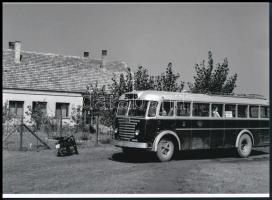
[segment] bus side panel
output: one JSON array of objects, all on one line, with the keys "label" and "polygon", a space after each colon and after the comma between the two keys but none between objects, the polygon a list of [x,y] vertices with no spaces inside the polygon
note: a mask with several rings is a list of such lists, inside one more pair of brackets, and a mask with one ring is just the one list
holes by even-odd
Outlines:
[{"label": "bus side panel", "polygon": [[[270,138],[269,121],[267,120],[255,120],[250,122],[250,130],[253,135],[254,139],[254,146],[268,146],[270,142]],[[256,124],[258,125],[255,125]]]},{"label": "bus side panel", "polygon": [[235,145],[236,139],[238,135],[241,130],[241,129],[238,128],[239,124],[239,121],[237,120],[231,120],[227,119],[229,120],[225,120],[225,129],[224,146],[226,148],[231,147],[235,147]]},{"label": "bus side panel", "polygon": [[145,138],[144,142],[153,143],[154,140],[159,130],[159,120],[157,119],[149,119],[151,120],[146,120],[145,133]]},{"label": "bus side panel", "polygon": [[191,120],[176,120],[176,132],[180,140],[181,144],[181,149],[183,150],[187,150],[191,149],[191,141],[192,137],[191,124]]},{"label": "bus side panel", "polygon": [[165,130],[170,130],[174,132],[176,132],[176,120],[174,119],[163,119],[165,120],[157,119],[147,120],[146,125],[146,142],[152,142],[152,144],[154,140],[159,133]]},{"label": "bus side panel", "polygon": [[211,120],[210,125],[210,141],[210,148],[215,148],[224,147],[225,133],[225,128],[224,130],[225,124],[225,120]]},{"label": "bus side panel", "polygon": [[206,149],[210,148],[210,120],[192,120],[192,142],[191,149]]}]

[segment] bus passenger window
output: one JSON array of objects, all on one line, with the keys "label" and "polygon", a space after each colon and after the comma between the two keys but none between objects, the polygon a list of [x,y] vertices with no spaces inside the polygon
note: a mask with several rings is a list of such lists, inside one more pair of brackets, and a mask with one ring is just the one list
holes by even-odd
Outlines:
[{"label": "bus passenger window", "polygon": [[249,112],[250,118],[258,118],[258,109],[259,111],[258,106],[250,106]]},{"label": "bus passenger window", "polygon": [[161,103],[160,114],[162,116],[173,116],[174,114],[174,102],[163,102]]},{"label": "bus passenger window", "polygon": [[154,101],[150,101],[150,104],[148,113],[148,117],[155,117],[156,115],[156,111],[158,103],[159,102]]},{"label": "bus passenger window", "polygon": [[204,116],[208,117],[209,115],[209,104],[201,103],[193,103],[193,116]]},{"label": "bus passenger window", "polygon": [[188,102],[177,102],[177,111],[176,109],[177,116],[190,116],[190,103]]},{"label": "bus passenger window", "polygon": [[212,117],[220,117],[224,116],[222,115],[223,111],[223,105],[221,104],[212,104]]},{"label": "bus passenger window", "polygon": [[260,115],[261,113],[261,118],[268,118],[269,116],[269,108],[266,106],[261,106],[261,111]]},{"label": "bus passenger window", "polygon": [[246,118],[247,116],[247,107],[249,106],[245,105],[238,105],[238,117],[241,118]]},{"label": "bus passenger window", "polygon": [[225,117],[228,118],[234,118],[235,116],[236,105],[226,104],[225,107]]}]

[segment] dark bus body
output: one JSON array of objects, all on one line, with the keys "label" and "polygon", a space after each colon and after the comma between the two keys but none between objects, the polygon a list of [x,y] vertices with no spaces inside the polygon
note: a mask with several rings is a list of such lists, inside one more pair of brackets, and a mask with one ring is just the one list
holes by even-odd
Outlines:
[{"label": "dark bus body", "polygon": [[[130,116],[126,114],[123,116],[117,115],[115,123],[115,133],[114,137],[116,145],[124,149],[144,149],[158,152],[161,145],[163,150],[168,148],[159,143],[164,137],[166,141],[171,141],[169,149],[173,145],[174,150],[210,149],[223,148],[231,148],[236,147],[241,152],[243,145],[247,152],[239,155],[246,158],[250,153],[252,147],[269,146],[269,132],[268,101],[261,99],[254,100],[243,98],[241,103],[237,97],[227,97],[226,102],[223,101],[224,97],[219,98],[207,95],[201,94],[196,95],[192,94],[178,94],[171,92],[141,91],[136,91],[132,94],[137,94],[138,100],[141,99],[158,102],[155,116],[149,117],[149,112],[146,112],[144,116]],[[195,102],[200,102],[203,104],[209,104],[209,113],[204,114],[207,116],[193,116],[193,107]],[[163,116],[159,114],[163,101],[172,101],[175,112],[170,116]],[[177,116],[177,102],[187,102],[190,107],[188,110],[188,116]],[[217,105],[222,104],[221,117],[213,117],[212,112],[213,104]],[[233,115],[227,109],[226,104],[233,104],[236,109],[232,111],[234,116],[228,117],[222,115],[228,114]],[[171,159],[173,152],[168,156],[162,158],[158,156],[161,161],[166,161]],[[240,103],[244,108],[245,116],[238,117],[241,111],[240,106],[238,110]],[[255,116],[251,117],[251,113],[255,108]],[[132,101],[124,96],[122,100]],[[265,116],[262,116],[261,111],[265,111]],[[146,110],[150,109],[147,105]],[[174,95],[173,99],[170,95]]]}]

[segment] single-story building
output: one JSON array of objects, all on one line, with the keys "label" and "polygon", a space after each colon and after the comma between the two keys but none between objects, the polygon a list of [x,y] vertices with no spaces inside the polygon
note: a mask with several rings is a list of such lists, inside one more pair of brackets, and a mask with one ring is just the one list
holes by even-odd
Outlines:
[{"label": "single-story building", "polygon": [[119,75],[127,72],[127,64],[122,61],[107,61],[107,50],[102,50],[101,59],[94,59],[89,57],[89,52],[84,52],[83,57],[59,55],[48,53],[42,53],[26,51],[21,51],[21,41],[9,42],[9,48],[3,50],[2,57],[3,66],[2,71],[3,84],[2,87],[2,96],[3,104],[8,104],[9,112],[15,115],[20,116],[24,115],[30,105],[34,109],[37,104],[42,105],[44,110],[48,116],[57,116],[61,112],[63,117],[70,118],[72,108],[83,104],[83,98],[82,93],[86,91],[86,87],[98,81],[98,86],[106,85],[106,90],[109,90],[108,85],[112,83],[112,78],[114,74]]}]

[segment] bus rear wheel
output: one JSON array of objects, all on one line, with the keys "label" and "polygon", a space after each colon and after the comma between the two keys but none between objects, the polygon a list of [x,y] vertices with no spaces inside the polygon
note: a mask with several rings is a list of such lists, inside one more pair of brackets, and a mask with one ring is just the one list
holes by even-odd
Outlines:
[{"label": "bus rear wheel", "polygon": [[245,158],[249,156],[251,152],[252,148],[252,142],[251,137],[247,134],[243,134],[239,139],[238,146],[237,150],[240,157]]},{"label": "bus rear wheel", "polygon": [[167,138],[163,138],[159,141],[157,150],[156,154],[158,158],[161,162],[169,161],[173,157],[174,151],[174,143],[169,139]]}]

